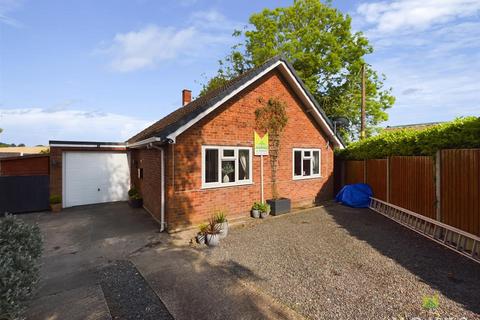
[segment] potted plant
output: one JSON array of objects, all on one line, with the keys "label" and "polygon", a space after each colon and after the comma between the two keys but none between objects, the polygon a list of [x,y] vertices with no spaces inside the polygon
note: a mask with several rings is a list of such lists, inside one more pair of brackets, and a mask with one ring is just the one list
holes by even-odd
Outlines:
[{"label": "potted plant", "polygon": [[[291,207],[290,199],[279,197],[277,186],[277,175],[278,161],[280,150],[280,143],[283,132],[287,124],[288,120],[285,103],[276,98],[270,98],[263,106],[255,110],[255,114],[257,126],[260,130],[268,132],[269,136],[269,152],[271,172],[272,199],[267,200],[267,203],[271,206],[271,215],[279,215],[290,211]],[[263,103],[263,99],[259,101]]]},{"label": "potted plant", "polygon": [[264,203],[260,205],[260,218],[264,219],[265,218],[270,214],[270,205],[265,203]]},{"label": "potted plant", "polygon": [[57,213],[61,211],[62,207],[62,197],[59,195],[51,195],[49,199],[51,211],[55,213]]},{"label": "potted plant", "polygon": [[142,207],[143,203],[143,200],[137,188],[136,187],[132,187],[128,192],[129,200],[129,205],[133,208],[138,208]]},{"label": "potted plant", "polygon": [[229,174],[230,174],[234,172],[234,168],[232,164],[230,162],[226,162],[225,165],[222,166],[223,179],[223,183],[227,183],[230,182]]},{"label": "potted plant", "polygon": [[253,218],[259,218],[260,216],[260,211],[261,203],[257,202],[256,201],[252,207],[251,213]]},{"label": "potted plant", "polygon": [[218,224],[216,223],[214,217],[209,220],[208,226],[206,230],[206,243],[210,246],[218,246],[219,244],[220,238],[219,233],[220,235],[220,230]]},{"label": "potted plant", "polygon": [[214,219],[219,228],[220,232],[219,235],[220,239],[224,238],[227,236],[228,232],[228,221],[227,221],[225,212],[220,210],[215,214]]},{"label": "potted plant", "polygon": [[199,225],[199,231],[197,234],[196,239],[197,243],[202,245],[205,244],[206,232],[208,228],[208,224],[207,223],[203,223]]}]

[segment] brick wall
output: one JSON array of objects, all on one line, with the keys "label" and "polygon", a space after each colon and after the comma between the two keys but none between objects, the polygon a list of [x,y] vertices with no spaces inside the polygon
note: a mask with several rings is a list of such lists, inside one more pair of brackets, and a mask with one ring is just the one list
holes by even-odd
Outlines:
[{"label": "brick wall", "polygon": [[[261,106],[259,98],[266,100],[274,96],[287,103],[287,114],[289,118],[281,143],[277,176],[279,195],[290,198],[294,206],[310,205],[333,196],[333,151],[331,146],[327,147],[327,139],[313,119],[305,111],[306,109],[287,84],[280,73],[273,71],[234,99],[218,109],[178,137],[175,145],[170,145],[166,151],[167,179],[167,222],[170,230],[201,222],[207,219],[215,209],[226,209],[230,218],[248,215],[253,202],[260,200],[260,157],[253,156],[253,185],[248,185],[205,189],[201,189],[201,145],[248,146],[253,148],[253,134],[255,127],[255,109]],[[321,178],[298,180],[292,180],[292,148],[319,148],[321,152]],[[269,157],[264,157],[264,187],[266,200],[271,197],[271,173]]]},{"label": "brick wall", "polygon": [[[131,182],[132,186],[136,186],[139,190],[143,198],[144,207],[159,220],[161,213],[161,160],[161,151],[156,149],[133,149],[131,152]],[[143,169],[143,178],[139,180],[138,173],[138,169]]]},{"label": "brick wall", "polygon": [[49,155],[44,155],[40,156],[34,155],[36,156],[26,156],[14,158],[4,159],[0,159],[0,176],[20,176],[43,175],[49,175]]}]

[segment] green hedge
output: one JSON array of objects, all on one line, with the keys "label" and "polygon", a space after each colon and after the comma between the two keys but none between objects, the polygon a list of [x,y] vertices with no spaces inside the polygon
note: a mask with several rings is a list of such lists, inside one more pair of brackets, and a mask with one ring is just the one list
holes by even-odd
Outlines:
[{"label": "green hedge", "polygon": [[396,155],[403,156],[428,155],[433,156],[438,150],[445,149],[480,148],[480,117],[466,117],[459,118],[451,122],[440,124],[424,129],[417,129],[385,130],[378,135],[367,139],[350,144],[346,149],[337,151],[338,158],[349,160],[372,159],[383,158]]},{"label": "green hedge", "polygon": [[39,273],[38,266],[38,260],[41,255],[42,247],[42,243],[40,231],[37,225],[28,224],[10,215],[0,219],[0,319],[18,319],[23,309],[24,303],[32,294],[34,287],[38,280]]}]

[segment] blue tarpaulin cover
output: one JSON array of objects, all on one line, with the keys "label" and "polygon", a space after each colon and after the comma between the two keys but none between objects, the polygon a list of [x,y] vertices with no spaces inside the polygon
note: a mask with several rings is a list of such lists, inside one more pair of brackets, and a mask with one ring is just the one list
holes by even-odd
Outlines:
[{"label": "blue tarpaulin cover", "polygon": [[358,208],[369,208],[370,198],[373,194],[371,187],[368,184],[358,183],[359,184],[345,185],[336,196],[336,201],[351,207]]}]

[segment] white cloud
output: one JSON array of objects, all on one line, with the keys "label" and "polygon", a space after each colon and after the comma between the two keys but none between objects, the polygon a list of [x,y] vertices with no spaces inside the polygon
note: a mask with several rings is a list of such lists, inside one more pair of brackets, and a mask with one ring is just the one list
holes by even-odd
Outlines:
[{"label": "white cloud", "polygon": [[451,21],[458,18],[477,16],[480,10],[480,1],[476,0],[403,0],[403,1],[363,3],[357,7],[357,14],[362,15],[368,25],[373,25],[375,30],[379,33],[388,33],[400,31],[407,31],[424,30],[434,25]]},{"label": "white cloud", "polygon": [[110,66],[114,71],[123,72],[128,72],[148,68],[157,67],[160,63],[178,58],[189,58],[201,55],[203,56],[209,52],[214,52],[218,45],[224,46],[232,41],[231,36],[233,25],[220,13],[214,10],[195,12],[188,20],[189,25],[183,28],[163,27],[152,24],[138,30],[118,34],[105,46],[101,49],[96,51],[108,55],[111,59]]},{"label": "white cloud", "polygon": [[450,120],[458,116],[475,115],[480,114],[480,84],[476,79],[480,69],[480,23],[478,17],[480,13],[480,0],[403,0],[396,0],[391,2],[379,1],[360,4],[353,14],[356,30],[363,30],[373,45],[375,52],[367,58],[376,70],[387,75],[386,85],[393,88],[396,99],[395,106],[389,111],[390,119],[387,124],[400,124]]},{"label": "white cloud", "polygon": [[10,14],[14,11],[20,7],[23,1],[21,0],[0,0],[0,23],[15,27],[20,27],[21,23],[17,20],[11,17]]},{"label": "white cloud", "polygon": [[45,144],[50,140],[79,140],[102,141],[124,141],[132,136],[150,124],[151,122],[141,119],[124,115],[104,112],[96,110],[87,111],[81,110],[68,110],[64,109],[54,110],[54,108],[19,108],[15,109],[6,109],[0,110],[0,127],[4,130],[0,135],[0,142],[19,143],[24,143],[28,145]]}]

